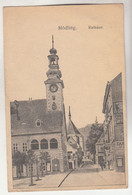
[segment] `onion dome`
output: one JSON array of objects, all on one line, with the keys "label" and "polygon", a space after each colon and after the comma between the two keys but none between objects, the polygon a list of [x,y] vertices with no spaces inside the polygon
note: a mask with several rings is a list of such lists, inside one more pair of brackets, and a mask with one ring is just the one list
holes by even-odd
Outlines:
[{"label": "onion dome", "polygon": [[54,56],[57,52],[57,50],[53,48],[51,48],[49,52],[51,53],[49,54],[54,54]]}]

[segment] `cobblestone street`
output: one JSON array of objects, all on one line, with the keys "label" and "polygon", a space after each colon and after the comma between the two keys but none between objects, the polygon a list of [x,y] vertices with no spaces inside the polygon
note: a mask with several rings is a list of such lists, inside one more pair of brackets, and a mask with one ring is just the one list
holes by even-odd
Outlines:
[{"label": "cobblestone street", "polygon": [[125,184],[125,174],[122,172],[118,172],[106,170],[102,171],[101,170],[99,167],[95,166],[91,166],[89,167],[85,167],[79,168],[73,171],[68,175],[68,171],[67,173],[61,173],[50,175],[48,175],[42,178],[41,179],[40,181],[36,181],[35,182],[36,178],[33,178],[35,186],[29,186],[30,182],[30,178],[21,179],[17,180],[14,180],[14,189],[29,189],[27,190],[38,188],[58,188],[59,185],[59,188],[76,187],[87,187],[91,188],[95,186],[101,187],[102,186],[109,186],[114,185],[115,187],[121,185]]}]

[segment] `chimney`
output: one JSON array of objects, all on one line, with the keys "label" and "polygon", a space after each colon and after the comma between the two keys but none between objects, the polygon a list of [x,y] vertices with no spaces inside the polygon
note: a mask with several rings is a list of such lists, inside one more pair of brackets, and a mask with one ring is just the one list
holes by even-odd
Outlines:
[{"label": "chimney", "polygon": [[16,100],[14,101],[16,108],[17,120],[20,120],[19,113],[18,112],[19,102]]},{"label": "chimney", "polygon": [[32,97],[28,99],[30,100],[28,101],[32,101]]}]

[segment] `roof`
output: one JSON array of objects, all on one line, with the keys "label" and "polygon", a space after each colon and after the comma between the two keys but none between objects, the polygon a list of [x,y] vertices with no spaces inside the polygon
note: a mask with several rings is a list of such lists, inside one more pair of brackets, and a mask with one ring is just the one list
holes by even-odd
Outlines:
[{"label": "roof", "polygon": [[[17,105],[19,106],[16,106],[15,102],[11,102],[10,104],[11,110],[11,129],[12,135],[18,135],[31,134],[46,133],[50,133],[61,132],[61,128],[63,124],[63,112],[61,111],[52,111],[49,112],[45,109],[47,108],[46,103],[47,105],[46,99],[38,99],[40,100],[21,101],[17,101]],[[35,125],[38,118],[41,122],[41,124],[39,127]],[[17,119],[17,109],[18,111],[18,115],[20,120]]]},{"label": "roof", "polygon": [[121,73],[115,77],[110,83],[112,91],[112,96],[113,102],[122,101],[122,73]]},{"label": "roof", "polygon": [[84,127],[79,129],[79,131],[83,136],[83,137],[87,139],[88,135],[89,137],[89,131],[90,133],[92,124],[89,124]]},{"label": "roof", "polygon": [[72,134],[80,134],[80,133],[74,124],[71,119],[69,119],[68,130],[67,134],[69,135]]},{"label": "roof", "polygon": [[111,87],[112,93],[112,98],[113,102],[120,101],[122,101],[122,73],[118,74],[112,81],[109,82],[108,81],[106,86],[105,93],[103,103],[103,111],[101,112],[105,113],[106,102],[107,102],[108,97],[110,89]]}]

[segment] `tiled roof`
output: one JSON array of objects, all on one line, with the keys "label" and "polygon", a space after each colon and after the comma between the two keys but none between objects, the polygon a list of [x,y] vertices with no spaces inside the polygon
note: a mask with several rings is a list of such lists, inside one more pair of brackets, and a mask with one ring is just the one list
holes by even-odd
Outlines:
[{"label": "tiled roof", "polygon": [[84,136],[83,137],[87,139],[88,135],[89,137],[89,131],[90,133],[92,124],[89,124],[84,127],[79,129],[80,134]]},{"label": "tiled roof", "polygon": [[122,73],[121,73],[115,77],[110,83],[112,91],[112,98],[113,102],[117,102],[115,101],[119,102],[117,101],[122,101]]},{"label": "tiled roof", "polygon": [[103,103],[103,113],[105,113],[107,98],[108,100],[109,91],[111,87],[112,91],[112,98],[113,102],[120,101],[122,101],[122,73],[118,74],[112,81],[106,83],[108,84],[106,86],[105,93]]},{"label": "tiled roof", "polygon": [[[23,101],[18,101],[18,115],[20,119],[19,121],[17,118],[17,109],[15,103],[13,102],[10,103],[11,109],[11,127],[12,135],[34,134],[43,133],[51,133],[60,132],[63,124],[63,112],[61,111],[47,112],[46,107],[46,99],[41,99],[37,100]],[[41,122],[41,126],[37,127],[35,122],[37,121],[38,118]]]},{"label": "tiled roof", "polygon": [[80,134],[80,133],[74,124],[71,119],[69,119],[68,130],[67,134],[69,135],[72,134]]}]

